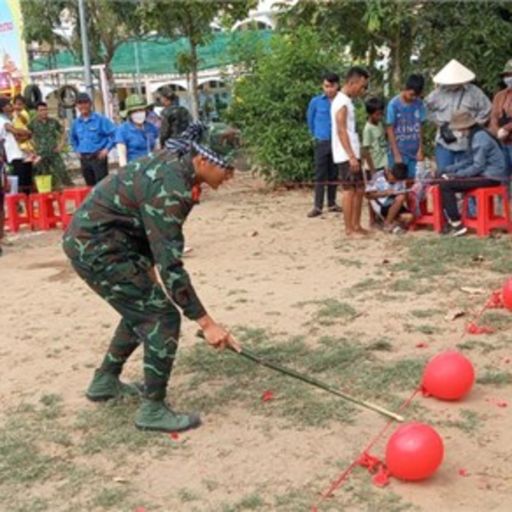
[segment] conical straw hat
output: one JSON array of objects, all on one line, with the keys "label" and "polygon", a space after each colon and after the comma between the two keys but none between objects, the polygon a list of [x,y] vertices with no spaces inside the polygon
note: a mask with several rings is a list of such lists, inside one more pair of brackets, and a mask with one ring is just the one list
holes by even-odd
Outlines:
[{"label": "conical straw hat", "polygon": [[446,65],[434,76],[433,80],[436,84],[443,85],[456,85],[470,82],[475,79],[475,74],[456,60],[453,59]]}]

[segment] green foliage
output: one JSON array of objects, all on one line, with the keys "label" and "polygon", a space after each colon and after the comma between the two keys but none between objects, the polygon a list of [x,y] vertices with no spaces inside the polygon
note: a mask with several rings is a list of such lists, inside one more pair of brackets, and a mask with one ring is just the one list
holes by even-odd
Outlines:
[{"label": "green foliage", "polygon": [[274,183],[281,183],[310,180],[313,175],[313,144],[305,122],[307,106],[313,95],[318,94],[322,74],[329,70],[339,71],[342,66],[339,55],[333,49],[325,50],[320,37],[312,30],[302,28],[292,33],[275,34],[270,42],[270,51],[260,50],[256,61],[252,60],[252,68],[248,74],[237,81],[234,86],[233,101],[228,113],[230,121],[241,128],[245,145],[255,166],[268,181]]},{"label": "green foliage", "polygon": [[426,2],[420,12],[422,23],[416,42],[423,68],[432,71],[436,71],[454,57],[476,73],[477,81],[490,94],[494,92],[499,82],[499,75],[505,63],[510,57],[510,33],[512,29],[512,4],[507,0],[484,0],[472,2],[458,0],[439,4],[435,2]]},{"label": "green foliage", "polygon": [[322,33],[327,45],[329,41],[342,39],[350,48],[352,56],[356,59],[366,58],[370,67],[384,55],[383,48],[388,48],[390,86],[395,93],[411,71],[421,71],[429,75],[438,70],[452,58],[456,58],[475,72],[477,79],[490,94],[495,90],[504,62],[510,58],[510,31],[512,27],[512,4],[507,0],[485,0],[477,1],[457,0],[446,2],[412,0],[405,2],[401,0],[363,0],[356,2],[349,0],[332,0],[328,2],[316,2],[312,0],[304,0],[297,3],[280,18],[281,26],[295,29],[301,26],[313,27]]},{"label": "green foliage", "polygon": [[[76,56],[81,56],[81,47],[78,3],[74,0],[21,0],[21,6],[24,22],[24,38],[28,43],[35,41],[48,44],[53,51],[63,48],[72,51]],[[92,64],[104,63],[108,65],[111,61],[118,46],[132,37],[140,34],[141,24],[137,2],[124,2],[122,8],[115,2],[108,0],[85,0],[87,27]],[[69,20],[74,28],[68,38],[57,31],[64,19]]]},{"label": "green foliage", "polygon": [[212,22],[219,20],[225,25],[231,25],[235,21],[246,17],[250,9],[256,6],[255,0],[214,1],[190,0],[185,1],[179,0],[138,0],[143,27],[146,32],[156,31],[159,35],[168,37],[172,39],[184,37],[188,40],[189,50],[179,55],[178,67],[181,72],[190,76],[192,84],[192,114],[197,119],[199,106],[197,74],[200,62],[197,53],[197,47],[208,42],[213,34]]}]

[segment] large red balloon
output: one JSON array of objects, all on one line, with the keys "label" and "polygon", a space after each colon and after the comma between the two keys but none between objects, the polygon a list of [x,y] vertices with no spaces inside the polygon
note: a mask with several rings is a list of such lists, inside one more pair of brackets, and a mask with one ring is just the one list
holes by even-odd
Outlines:
[{"label": "large red balloon", "polygon": [[508,310],[512,310],[512,278],[508,278],[505,282],[502,289],[502,294],[503,302],[505,306]]},{"label": "large red balloon", "polygon": [[453,351],[448,351],[437,355],[430,360],[425,367],[422,379],[422,386],[426,393],[443,400],[456,400],[460,399],[470,391],[475,379],[475,374],[472,362],[459,352]]},{"label": "large red balloon", "polygon": [[437,432],[428,425],[414,422],[400,426],[389,439],[386,449],[386,465],[391,474],[397,478],[408,481],[416,481],[428,478],[436,471],[442,462],[444,453],[443,441]]}]

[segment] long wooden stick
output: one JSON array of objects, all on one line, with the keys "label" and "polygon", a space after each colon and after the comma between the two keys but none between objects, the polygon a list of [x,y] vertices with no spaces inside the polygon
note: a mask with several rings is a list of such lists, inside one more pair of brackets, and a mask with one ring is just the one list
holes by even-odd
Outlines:
[{"label": "long wooden stick", "polygon": [[[258,356],[246,348],[241,347],[239,351],[232,347],[228,347],[235,353],[261,365],[309,384],[363,407],[385,416],[398,422],[404,422],[404,417],[371,402],[359,399],[336,389],[316,379],[289,368],[284,367],[263,359]],[[204,333],[200,330],[195,334],[204,339]]]},{"label": "long wooden stick", "polygon": [[256,355],[252,352],[245,348],[242,348],[240,352],[235,352],[248,359],[261,365],[302,381],[310,384],[358,405],[371,410],[399,422],[404,422],[404,417],[371,402],[359,399],[338,390],[316,379],[291,369],[284,367],[263,359]]}]

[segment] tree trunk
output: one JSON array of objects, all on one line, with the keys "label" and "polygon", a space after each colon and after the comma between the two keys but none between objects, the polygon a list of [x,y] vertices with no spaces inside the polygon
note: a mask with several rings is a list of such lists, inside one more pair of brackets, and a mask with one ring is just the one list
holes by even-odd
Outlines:
[{"label": "tree trunk", "polygon": [[198,80],[198,65],[197,50],[197,46],[194,42],[190,40],[191,58],[191,67],[190,78],[191,76],[190,84],[191,88],[190,92],[191,102],[191,115],[194,120],[199,120],[199,103]]},{"label": "tree trunk", "polygon": [[397,34],[395,40],[391,46],[391,50],[390,55],[391,60],[390,64],[391,70],[391,81],[393,92],[398,92],[401,88],[401,46],[400,27],[398,27]]},{"label": "tree trunk", "polygon": [[[112,120],[118,121],[120,118],[119,104],[114,76],[111,66],[111,62],[105,62],[105,73],[107,81],[108,87],[107,93],[112,110]],[[110,117],[110,112],[107,111],[107,107],[108,106],[104,105],[106,115]]]}]

